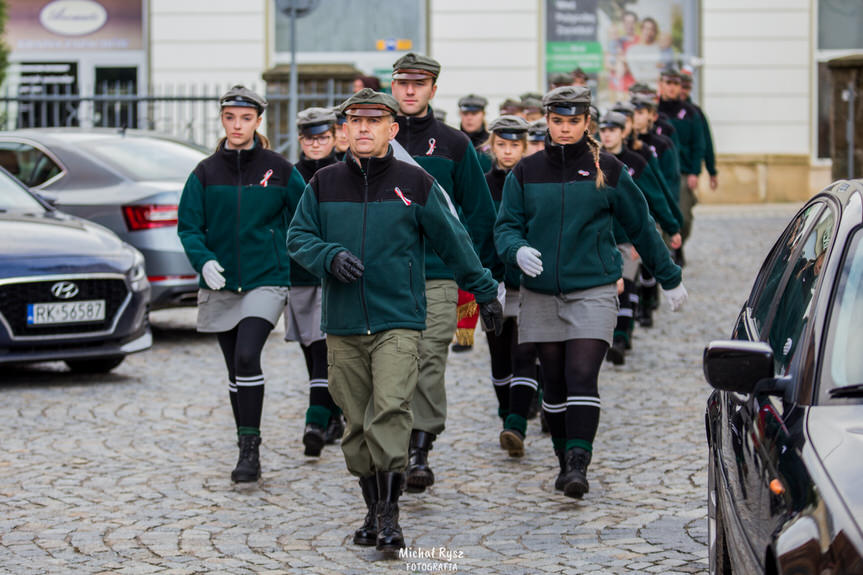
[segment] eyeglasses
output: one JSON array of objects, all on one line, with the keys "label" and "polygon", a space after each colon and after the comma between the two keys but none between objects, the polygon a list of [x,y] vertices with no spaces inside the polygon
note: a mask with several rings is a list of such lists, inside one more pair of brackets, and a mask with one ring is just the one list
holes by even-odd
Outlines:
[{"label": "eyeglasses", "polygon": [[311,145],[317,144],[320,145],[325,145],[329,143],[332,139],[332,135],[328,132],[323,134],[311,136],[302,136],[302,142]]}]

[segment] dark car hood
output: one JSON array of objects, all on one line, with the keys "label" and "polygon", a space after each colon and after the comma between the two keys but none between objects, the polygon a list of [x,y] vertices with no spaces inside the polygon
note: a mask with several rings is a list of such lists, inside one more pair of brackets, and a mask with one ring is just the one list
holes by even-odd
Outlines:
[{"label": "dark car hood", "polygon": [[92,272],[126,272],[133,262],[133,254],[117,236],[103,227],[59,212],[46,212],[42,214],[0,213],[0,278],[45,274]]},{"label": "dark car hood", "polygon": [[859,518],[863,516],[863,491],[860,487],[860,458],[863,451],[863,404],[855,405],[832,405],[811,407],[808,414],[807,429],[813,448],[823,463],[829,475],[853,517],[857,518],[859,529]]}]

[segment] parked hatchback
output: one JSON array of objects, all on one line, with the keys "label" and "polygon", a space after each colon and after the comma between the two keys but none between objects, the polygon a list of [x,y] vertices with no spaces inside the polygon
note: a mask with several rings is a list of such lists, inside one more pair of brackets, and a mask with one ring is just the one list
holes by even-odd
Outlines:
[{"label": "parked hatchback", "polygon": [[860,481],[863,471],[863,236],[863,181],[839,181],[810,200],[794,217],[771,250],[738,317],[731,340],[711,342],[704,352],[704,369],[707,380],[715,388],[708,400],[706,419],[709,450],[708,505],[711,573],[834,574],[863,573],[863,492]]},{"label": "parked hatchback", "polygon": [[150,293],[142,254],[102,226],[60,212],[39,200],[6,172],[0,168],[0,324],[0,364],[64,360],[73,371],[102,372],[111,370],[122,362],[126,355],[147,349],[153,344],[147,316]]},{"label": "parked hatchback", "polygon": [[177,235],[177,205],[185,180],[200,160],[207,156],[202,149],[185,142],[146,131],[108,129],[42,128],[0,132],[0,165],[26,185],[53,203],[61,210],[104,225],[144,254],[148,278],[153,289],[152,304],[154,309],[183,305],[196,305],[197,276],[187,259]]}]

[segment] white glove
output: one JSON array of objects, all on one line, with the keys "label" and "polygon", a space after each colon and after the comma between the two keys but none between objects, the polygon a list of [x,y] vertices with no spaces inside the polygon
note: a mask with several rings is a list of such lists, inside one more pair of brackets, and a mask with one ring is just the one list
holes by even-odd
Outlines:
[{"label": "white glove", "polygon": [[537,250],[529,246],[523,246],[518,249],[516,256],[517,264],[524,274],[530,277],[535,277],[542,273],[543,269],[541,259],[541,253]]},{"label": "white glove", "polygon": [[498,283],[498,289],[497,298],[502,308],[505,308],[506,296],[506,288],[505,283],[502,281]]},{"label": "white glove", "polygon": [[688,294],[682,282],[678,286],[667,291],[663,289],[663,292],[670,306],[672,313],[680,310],[687,300]]},{"label": "white glove", "polygon": [[226,284],[225,277],[220,272],[224,272],[224,268],[215,260],[209,260],[203,265],[201,274],[207,286],[213,290],[221,290]]}]

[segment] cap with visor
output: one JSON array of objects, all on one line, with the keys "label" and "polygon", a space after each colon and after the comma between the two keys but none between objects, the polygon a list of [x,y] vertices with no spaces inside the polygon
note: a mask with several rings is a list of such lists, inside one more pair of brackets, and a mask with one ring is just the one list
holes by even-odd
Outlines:
[{"label": "cap with visor", "polygon": [[548,113],[553,113],[566,116],[573,116],[583,114],[589,111],[591,100],[591,93],[589,88],[582,86],[561,86],[550,91],[543,97],[542,102],[543,106]]},{"label": "cap with visor", "polygon": [[528,133],[528,139],[531,141],[544,141],[547,133],[547,123],[545,119],[541,118],[529,124]]},{"label": "cap with visor", "polygon": [[370,88],[364,88],[351,96],[339,106],[339,111],[348,116],[380,117],[388,115],[397,116],[399,109],[397,101],[390,95],[382,92],[377,92]]},{"label": "cap with visor", "polygon": [[260,116],[267,107],[268,103],[266,99],[242,85],[238,84],[229,89],[219,100],[220,108],[231,107],[245,107],[257,109],[256,110]]},{"label": "cap with visor", "polygon": [[435,79],[439,76],[441,65],[435,59],[419,54],[409,52],[397,60],[393,65],[393,71],[392,78],[398,80],[418,80],[430,78]]},{"label": "cap with visor", "polygon": [[523,140],[528,131],[529,127],[528,122],[519,116],[509,115],[503,115],[492,121],[489,125],[488,130],[496,136],[506,140],[515,141]]},{"label": "cap with visor", "polygon": [[484,110],[488,103],[487,99],[481,96],[474,94],[470,94],[465,96],[464,96],[458,100],[458,106],[460,111],[465,112],[475,112],[484,111]]},{"label": "cap with visor", "polygon": [[618,128],[622,129],[625,128],[626,122],[626,118],[623,114],[616,111],[608,111],[599,120],[599,129],[610,128]]},{"label": "cap with visor", "polygon": [[324,133],[330,130],[332,126],[336,123],[336,114],[331,108],[310,107],[300,112],[297,116],[297,126],[302,136],[312,136]]}]

